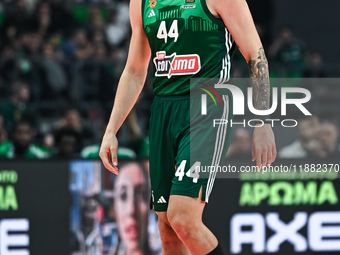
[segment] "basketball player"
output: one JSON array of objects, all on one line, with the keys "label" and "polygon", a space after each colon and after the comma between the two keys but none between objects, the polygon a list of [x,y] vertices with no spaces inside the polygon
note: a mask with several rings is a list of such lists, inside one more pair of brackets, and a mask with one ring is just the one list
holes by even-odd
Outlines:
[{"label": "basketball player", "polygon": [[[163,255],[180,255],[184,254],[203,255],[207,254],[219,255],[223,252],[215,236],[202,222],[202,215],[204,207],[209,198],[214,182],[212,174],[207,178],[200,178],[198,173],[192,171],[192,164],[218,165],[225,154],[231,131],[223,127],[208,130],[208,137],[199,125],[191,127],[189,110],[196,105],[200,109],[199,102],[189,102],[190,88],[190,78],[213,77],[222,82],[229,79],[232,49],[235,41],[248,64],[253,88],[253,103],[255,108],[261,110],[269,109],[270,88],[268,74],[268,65],[262,45],[256,30],[248,7],[245,0],[130,0],[130,15],[132,30],[132,35],[127,63],[120,80],[111,116],[101,145],[100,156],[106,168],[112,172],[118,174],[117,150],[118,144],[116,133],[137,100],[145,81],[148,65],[151,57],[155,66],[153,87],[155,98],[151,110],[150,131],[150,175],[154,209],[158,213]],[[258,167],[270,165],[276,158],[275,140],[270,124],[254,127],[252,143],[252,157]],[[232,97],[223,96],[219,113],[226,118],[230,118]],[[190,144],[194,139],[198,145],[194,152],[205,152],[196,162],[192,162]],[[199,123],[200,116],[193,114]],[[212,143],[211,137],[214,132],[214,138]]]}]

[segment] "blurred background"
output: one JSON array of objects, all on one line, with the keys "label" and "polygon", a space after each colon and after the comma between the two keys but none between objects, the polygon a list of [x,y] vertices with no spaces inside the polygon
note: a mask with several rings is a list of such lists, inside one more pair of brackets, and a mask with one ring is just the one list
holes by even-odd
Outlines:
[{"label": "blurred background", "polygon": [[[131,32],[129,21],[129,1],[111,1],[51,0],[47,1],[29,0],[3,0],[0,4],[0,145],[0,156],[10,158],[21,155],[25,152],[20,150],[15,133],[24,126],[29,133],[26,143],[34,145],[37,153],[26,153],[25,157],[35,158],[56,157],[80,157],[87,158],[95,156],[102,134],[113,104],[118,81],[125,64]],[[269,59],[271,78],[332,78],[340,76],[340,49],[337,43],[339,36],[335,32],[340,19],[333,8],[340,7],[338,2],[327,0],[327,4],[316,1],[300,1],[248,0],[249,5]],[[318,104],[317,110],[313,111],[315,127],[308,133],[297,129],[282,136],[277,136],[279,150],[301,138],[301,133],[307,133],[317,139],[327,143],[321,136],[326,133],[333,136],[332,141],[337,140],[340,120],[337,113],[340,91],[340,86],[321,86],[310,84],[305,86],[312,92],[314,104]],[[147,156],[149,108],[153,99],[150,76],[154,69],[150,66],[150,73],[138,102],[118,135],[121,146],[131,150],[138,157]],[[234,57],[232,74],[234,78],[248,77],[248,68],[241,54],[237,51]],[[325,128],[331,132],[317,132],[324,122],[329,126]],[[12,151],[10,142],[14,143],[16,149]],[[313,154],[320,153],[308,151]]]},{"label": "blurred background", "polygon": [[[131,250],[138,248],[145,254],[160,254],[160,242],[157,230],[157,219],[154,213],[148,210],[149,199],[148,166],[149,143],[148,138],[149,108],[153,99],[151,76],[154,70],[151,64],[145,86],[137,103],[118,134],[120,145],[118,156],[123,163],[120,170],[135,178],[125,195],[120,189],[120,180],[103,169],[98,156],[101,139],[113,105],[115,92],[126,60],[131,32],[129,20],[129,0],[0,0],[0,214],[5,214],[1,218],[30,218],[30,241],[16,246],[28,246],[32,254],[134,254]],[[299,124],[297,128],[275,128],[279,162],[286,164],[312,162],[339,163],[340,97],[340,86],[336,78],[340,76],[339,15],[340,1],[247,0],[268,57],[271,78],[295,79],[294,85],[307,88],[312,94],[311,117],[298,116]],[[20,204],[37,196],[48,204],[54,201],[45,194],[65,190],[65,200],[58,200],[67,213],[61,218],[49,223],[50,231],[65,224],[66,232],[58,231],[45,241],[45,246],[35,244],[36,240],[47,236],[34,229],[34,224],[41,225],[41,220],[47,216],[44,210]],[[233,161],[236,165],[250,161],[252,129],[239,127],[234,129],[232,141],[225,162]],[[290,208],[292,215],[299,209],[311,212],[320,210],[339,211],[338,197],[338,180],[332,177],[333,199],[318,203],[311,199]],[[232,73],[233,78],[248,78],[248,68],[241,54],[235,52]],[[264,215],[270,209],[280,213],[287,209],[266,204],[272,182],[268,183],[268,194],[257,204]],[[229,229],[218,230],[222,239],[228,239],[224,244],[224,249],[232,254],[238,253],[229,248]],[[235,200],[238,211],[251,212],[249,208]],[[320,176],[314,189],[317,195],[324,182]],[[241,195],[243,186],[239,183],[230,185]],[[14,186],[17,205],[10,194],[7,189]],[[226,227],[233,215],[227,205],[223,210],[228,211]],[[279,252],[292,255],[297,250],[293,247]],[[308,246],[302,254],[317,252],[312,246]],[[67,249],[62,249],[55,240],[67,242]],[[43,175],[57,170],[56,179]],[[123,212],[128,203],[132,204],[131,212]],[[0,235],[0,247],[7,247],[3,240]],[[295,179],[287,183],[295,188]],[[339,246],[334,246],[333,252],[340,252]],[[8,254],[6,248],[2,248],[1,255]],[[305,196],[294,193],[298,189],[292,188],[294,196]],[[247,180],[253,185],[257,182],[251,178]],[[306,181],[302,184],[306,189],[310,182]],[[49,159],[49,161],[37,161],[31,159]],[[131,216],[127,220],[119,214]],[[33,173],[24,178],[28,170]],[[279,86],[290,86],[280,82]],[[40,182],[42,191],[37,190]],[[255,251],[249,249],[248,255]],[[308,208],[299,206],[308,204]]]}]

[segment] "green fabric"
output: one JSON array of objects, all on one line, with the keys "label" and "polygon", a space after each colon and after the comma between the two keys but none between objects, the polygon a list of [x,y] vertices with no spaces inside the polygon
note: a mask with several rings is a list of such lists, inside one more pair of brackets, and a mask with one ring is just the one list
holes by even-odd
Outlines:
[{"label": "green fabric", "polygon": [[232,39],[222,20],[218,19],[211,14],[206,5],[205,0],[149,0],[151,1],[143,0],[142,7],[143,28],[148,38],[152,53],[152,57],[155,69],[153,88],[155,95],[182,95],[190,93],[190,78],[220,78],[225,81],[230,76],[231,56],[234,48]]},{"label": "green fabric", "polygon": [[[89,20],[89,9],[87,6],[81,5],[77,5],[79,6],[74,7],[73,12],[73,17],[77,22],[84,23]],[[105,8],[101,8],[100,10],[100,14],[104,21],[108,19],[109,14],[109,10]]]},{"label": "green fabric", "polygon": [[[27,150],[24,155],[24,158],[28,158],[37,159],[47,158],[49,155],[46,149],[44,149],[44,148],[34,144],[31,144]],[[15,154],[14,147],[12,142],[8,141],[0,145],[0,158],[15,158],[18,156],[16,155]]]},{"label": "green fabric", "polygon": [[[100,144],[96,144],[85,147],[81,152],[81,156],[82,158],[91,159],[99,159]],[[117,155],[118,159],[135,159],[136,157],[136,155],[134,151],[130,149],[122,147],[119,147],[117,151]]]},{"label": "green fabric", "polygon": [[73,10],[73,14],[74,20],[76,20],[78,22],[83,23],[88,20],[89,15],[89,11],[87,7],[82,5],[77,5]]},{"label": "green fabric", "polygon": [[[210,191],[206,194],[209,178],[209,172],[201,173],[196,183],[192,179],[186,175],[189,170],[196,162],[200,162],[201,166],[219,165],[225,157],[230,142],[231,134],[231,130],[230,126],[225,125],[219,130],[219,126],[213,127],[213,119],[228,119],[229,123],[232,116],[232,96],[222,98],[223,106],[219,104],[216,107],[212,99],[208,97],[207,111],[210,115],[201,115],[201,102],[200,98],[196,98],[189,100],[187,96],[171,96],[169,97],[156,97],[151,108],[150,128],[149,132],[150,138],[150,157],[149,155],[151,185],[153,196],[153,202],[155,211],[166,211],[170,195],[183,195],[193,197],[198,197],[200,189],[203,186],[203,195],[202,200],[208,201]],[[184,163],[183,175],[182,179],[175,175],[176,170]],[[167,202],[162,201],[162,196]],[[209,189],[214,185],[210,184]]]}]

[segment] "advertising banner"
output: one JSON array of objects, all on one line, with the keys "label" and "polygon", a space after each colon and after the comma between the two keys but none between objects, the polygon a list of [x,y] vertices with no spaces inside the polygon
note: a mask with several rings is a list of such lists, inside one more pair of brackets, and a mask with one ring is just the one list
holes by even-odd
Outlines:
[{"label": "advertising banner", "polygon": [[[125,162],[121,164],[120,173],[118,177],[103,169],[100,161],[84,160],[73,161],[1,161],[0,170],[0,254],[70,254],[74,255],[87,254],[129,254],[130,247],[141,247],[142,254],[160,254],[161,248],[155,212],[149,210],[150,189],[145,167],[139,162]],[[333,158],[328,160],[311,161],[306,165],[303,160],[277,160],[271,170],[253,171],[248,160],[225,160],[223,171],[236,171],[233,178],[217,178],[204,214],[204,222],[215,234],[223,247],[225,254],[276,254],[280,255],[293,254],[340,254],[340,196],[339,159]]]},{"label": "advertising banner", "polygon": [[0,255],[12,255],[47,254],[54,255],[69,254],[69,208],[71,201],[68,188],[69,173],[68,168],[68,163],[63,161],[1,161],[0,168]]},{"label": "advertising banner", "polygon": [[[230,160],[226,161],[224,165],[237,171],[238,178],[223,178],[217,179],[210,201],[206,208],[204,219],[206,223],[212,230],[223,245],[226,254],[278,254],[282,255],[291,254],[340,254],[340,204],[339,200],[340,190],[339,167],[340,162],[338,158],[323,160],[309,160],[310,164],[305,164],[306,160],[277,160],[273,166],[274,171],[253,171],[247,166],[252,165],[251,162]],[[280,171],[287,168],[287,172]]]}]

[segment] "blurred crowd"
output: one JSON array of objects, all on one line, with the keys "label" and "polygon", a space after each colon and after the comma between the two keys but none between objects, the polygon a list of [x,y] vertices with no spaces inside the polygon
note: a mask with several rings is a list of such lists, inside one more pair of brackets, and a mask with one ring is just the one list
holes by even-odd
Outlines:
[{"label": "blurred crowd", "polygon": [[[56,157],[67,158],[83,157],[88,158],[98,158],[99,145],[113,102],[115,92],[120,75],[124,67],[130,35],[129,10],[129,1],[74,1],[52,0],[41,1],[27,0],[12,0],[0,2],[0,157],[13,158],[17,157],[36,158]],[[148,105],[151,100],[140,100],[137,106],[130,115],[119,135],[122,147],[118,153],[123,157],[146,157],[148,153],[148,140],[143,134],[147,134]],[[147,85],[141,97],[148,98],[153,94]]]},{"label": "blurred crowd", "polygon": [[[112,107],[119,78],[125,64],[131,30],[129,22],[129,0],[5,0],[0,2],[0,158],[45,158],[49,157],[68,158],[98,158],[100,141]],[[337,73],[326,67],[321,53],[309,50],[308,45],[298,38],[292,27],[284,26],[274,34],[271,26],[273,19],[273,5],[271,0],[249,2],[255,22],[270,61],[270,77],[309,78],[337,77]],[[290,157],[317,155],[324,158],[338,151],[338,135],[339,129],[336,108],[340,99],[339,86],[314,86],[310,85],[309,89],[318,100],[318,115],[323,117],[319,120],[312,120],[314,131],[304,128],[303,120],[296,133],[291,132],[292,139],[299,137],[297,141],[283,148],[279,148],[279,156]],[[148,78],[139,100],[118,135],[121,147],[118,152],[120,158],[148,157],[148,130],[149,108],[153,98],[150,78]],[[235,140],[231,145],[229,155],[241,154],[243,148],[249,154],[250,135],[248,129],[235,131]],[[233,69],[233,77],[248,77],[247,66],[239,53],[235,53]]]},{"label": "blurred crowd", "polygon": [[[299,159],[312,158],[316,159],[333,158],[339,158],[340,154],[339,133],[339,129],[337,125],[330,121],[322,121],[316,116],[306,116],[299,119],[296,131],[297,139],[290,142],[290,143],[278,148],[278,158],[295,159]],[[233,137],[233,141],[227,153],[227,158],[240,159],[251,159],[251,131],[246,128],[237,128],[234,132]],[[280,133],[276,131],[276,140],[280,140]]]}]

